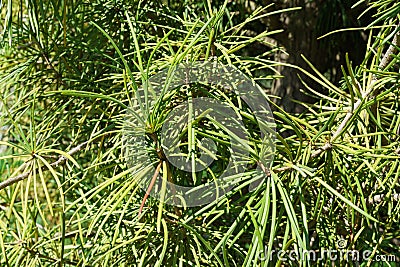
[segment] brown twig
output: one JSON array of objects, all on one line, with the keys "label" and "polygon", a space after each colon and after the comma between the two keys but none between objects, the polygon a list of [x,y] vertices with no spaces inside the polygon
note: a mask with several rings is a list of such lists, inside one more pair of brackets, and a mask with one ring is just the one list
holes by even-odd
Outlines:
[{"label": "brown twig", "polygon": [[[337,129],[333,134],[330,142],[321,147],[312,153],[311,157],[314,158],[321,154],[323,152],[332,148],[332,142],[339,136],[342,131],[354,114],[354,110],[357,110],[363,102],[363,101],[368,99],[370,95],[374,90],[374,85],[378,80],[375,74],[370,85],[367,89],[351,108],[350,107],[345,117]],[[395,54],[397,47],[400,43],[400,30],[395,35],[392,42],[383,57],[378,67],[379,69],[383,69],[387,67],[393,54]],[[400,24],[399,24],[396,30],[399,30]],[[355,85],[359,87],[359,85]]]},{"label": "brown twig", "polygon": [[[177,207],[178,201],[177,201],[175,184],[174,183],[172,178],[172,174],[169,161],[168,160],[163,150],[158,141],[158,137],[156,133],[154,132],[152,133],[147,133],[147,134],[153,141],[156,148],[156,152],[157,156],[160,160],[160,162],[165,161],[166,165],[167,176],[167,180],[171,185],[171,189],[172,193],[174,196],[173,200],[175,204],[175,213],[178,217],[182,216],[180,211]],[[141,204],[138,216],[140,216],[145,203],[148,197],[148,195],[145,195],[144,199],[142,200],[142,204]],[[154,186],[155,178],[157,178],[153,176],[153,178],[147,190],[149,195],[151,191],[153,186]],[[155,174],[158,171],[156,170]]]},{"label": "brown twig", "polygon": [[396,53],[397,47],[395,46],[399,46],[400,42],[400,32],[399,27],[400,29],[400,23],[399,23],[396,30],[397,30],[391,44],[386,52],[383,57],[379,65],[380,70],[381,69],[383,69],[387,66],[388,66],[392,57],[392,55]]},{"label": "brown twig", "polygon": [[[28,171],[30,172],[25,172],[17,176],[9,178],[6,180],[0,183],[0,190],[1,190],[13,184],[23,180],[27,178],[32,172],[33,171]],[[76,146],[66,153],[71,156],[76,153],[83,149],[89,142],[90,141],[86,141]],[[55,168],[66,163],[68,159],[65,156],[61,155],[58,159],[58,160],[50,164],[50,166]],[[43,165],[42,170],[48,170],[48,166],[44,166]]]},{"label": "brown twig", "polygon": [[138,217],[140,217],[141,214],[146,201],[153,187],[158,176],[160,172],[161,167],[163,162],[164,161],[160,160],[158,165],[155,171],[151,181],[148,187],[139,209]]},{"label": "brown twig", "polygon": [[[355,104],[350,108],[345,117],[339,126],[333,134],[330,141],[326,143],[320,147],[311,154],[311,158],[315,158],[321,154],[325,151],[332,149],[332,142],[336,140],[339,136],[347,124],[354,114],[354,110],[356,110],[360,107],[364,100],[366,100],[374,90],[374,85],[378,80],[375,74],[371,83],[367,90],[363,94],[362,92],[361,98],[357,100]],[[387,67],[393,54],[395,54],[397,48],[400,44],[400,30],[395,35],[391,44],[386,52],[383,57],[379,65],[379,69],[383,69]],[[279,172],[291,169],[290,167],[281,167],[273,172]],[[270,175],[269,170],[262,170],[268,175]],[[361,91],[359,84],[355,85],[358,86],[360,91]],[[399,24],[397,28],[400,28],[400,24]]]},{"label": "brown twig", "polygon": [[[375,74],[371,83],[367,90],[362,94],[361,98],[357,100],[354,106],[350,107],[345,117],[339,126],[333,134],[330,142],[326,143],[311,154],[311,158],[315,158],[325,151],[332,149],[332,142],[338,137],[354,114],[354,110],[357,110],[363,102],[363,101],[367,99],[373,91],[375,83],[377,82],[377,78]],[[390,63],[390,59],[397,49],[396,46],[399,46],[400,42],[400,30],[395,35],[392,42],[382,59],[379,65],[379,69],[384,69]],[[276,170],[275,171],[281,172],[292,168],[289,167],[284,167]],[[270,175],[269,170],[262,170],[268,175]],[[264,168],[260,166],[262,169]],[[359,85],[356,86],[360,87]]]}]

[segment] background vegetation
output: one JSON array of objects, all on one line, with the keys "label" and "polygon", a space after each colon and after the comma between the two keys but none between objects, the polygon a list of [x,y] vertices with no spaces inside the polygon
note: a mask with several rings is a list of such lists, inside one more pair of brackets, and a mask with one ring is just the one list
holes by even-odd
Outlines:
[{"label": "background vegetation", "polygon": [[[282,264],[271,250],[302,251],[338,248],[338,240],[345,239],[344,249],[373,251],[370,258],[362,262],[362,266],[372,266],[375,255],[395,255],[397,262],[385,262],[385,266],[397,266],[399,261],[400,232],[399,225],[400,126],[399,73],[400,5],[396,0],[350,1],[145,1],[10,0],[1,3],[2,35],[0,59],[0,135],[1,139],[0,174],[0,266],[278,266]],[[130,166],[124,156],[123,127],[129,101],[143,82],[161,69],[175,64],[213,58],[240,69],[268,93],[277,126],[277,150],[272,168],[265,170],[265,181],[254,191],[248,192],[244,186],[251,180],[259,160],[257,151],[248,160],[248,168],[242,178],[243,182],[216,203],[196,208],[174,208],[149,197],[139,218],[138,213],[145,193],[137,185],[145,173],[154,171],[157,165],[156,146],[150,142],[148,148],[155,161],[151,166]],[[147,130],[149,136],[156,136],[175,101],[184,101],[190,93],[202,92],[213,97],[234,101],[235,97],[216,87],[207,89],[178,87],[173,98],[167,99],[152,114],[153,122]],[[194,127],[198,137],[207,133],[220,146],[218,160],[203,178],[208,180],[222,171],[227,156],[225,135],[212,124]],[[165,165],[160,167],[161,175],[174,177],[182,183],[194,183],[193,177]],[[326,265],[334,264],[327,258],[320,262],[304,261],[289,261],[283,264],[291,266]],[[258,151],[257,128],[250,128],[253,140],[251,150]],[[249,109],[231,106],[245,118]],[[249,125],[257,125],[256,121],[249,119]],[[330,33],[319,41],[315,38]],[[276,96],[285,96],[283,103]]]}]

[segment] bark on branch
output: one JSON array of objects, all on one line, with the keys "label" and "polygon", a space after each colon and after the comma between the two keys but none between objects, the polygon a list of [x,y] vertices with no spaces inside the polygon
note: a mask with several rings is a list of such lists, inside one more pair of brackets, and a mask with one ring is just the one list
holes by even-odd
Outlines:
[{"label": "bark on branch", "polygon": [[[368,99],[370,95],[374,90],[374,85],[378,80],[375,74],[370,85],[364,93],[362,93],[362,98],[358,99],[354,106],[350,107],[348,112],[336,131],[333,134],[330,143],[327,143],[323,146],[318,149],[314,152],[313,152],[311,157],[314,158],[321,154],[323,152],[332,148],[332,143],[340,134],[349,121],[353,116],[354,112],[353,111],[358,109],[363,102],[363,101]],[[391,44],[390,44],[388,49],[379,64],[378,68],[382,70],[388,66],[391,61],[392,55],[396,53],[400,43],[400,24],[396,27],[396,32]]]},{"label": "bark on branch", "polygon": [[[17,176],[9,178],[6,180],[0,183],[0,190],[1,190],[13,184],[28,178],[32,171],[28,172],[25,172]],[[90,141],[86,141],[68,151],[67,154],[71,156],[76,153],[82,150],[89,142]],[[68,159],[64,156],[61,155],[56,161],[50,164],[50,166],[55,168],[66,163]],[[43,165],[42,170],[48,170],[48,166],[44,166]]]}]

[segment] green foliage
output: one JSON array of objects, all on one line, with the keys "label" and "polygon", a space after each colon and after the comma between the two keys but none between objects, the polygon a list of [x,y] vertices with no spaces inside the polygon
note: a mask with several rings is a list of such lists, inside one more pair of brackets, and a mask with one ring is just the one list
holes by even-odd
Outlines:
[{"label": "green foliage", "polygon": [[[338,239],[348,240],[344,248],[373,251],[370,260],[363,261],[363,265],[370,265],[375,255],[399,255],[397,242],[400,234],[399,224],[400,126],[399,74],[398,7],[397,1],[374,1],[371,5],[379,11],[375,19],[384,27],[367,27],[364,31],[370,36],[364,62],[354,67],[348,55],[341,84],[335,85],[309,63],[313,73],[300,69],[319,84],[321,88],[311,88],[304,83],[305,92],[316,98],[303,114],[288,114],[280,107],[274,106],[277,134],[275,162],[256,191],[248,192],[246,182],[250,182],[259,159],[257,122],[235,96],[217,87],[193,86],[189,88],[178,88],[153,111],[147,132],[149,136],[148,148],[155,162],[150,166],[130,165],[124,153],[123,126],[127,118],[126,110],[138,89],[150,77],[162,69],[179,63],[213,59],[237,67],[252,80],[261,84],[279,77],[273,68],[281,64],[270,59],[278,49],[268,41],[282,29],[269,29],[254,38],[246,34],[254,21],[294,9],[270,12],[268,7],[257,7],[249,13],[236,12],[247,10],[248,1],[226,1],[219,6],[207,1],[194,1],[186,4],[152,1],[10,1],[1,8],[3,38],[0,57],[1,102],[0,106],[1,146],[6,146],[0,157],[1,186],[12,177],[22,177],[16,182],[3,187],[0,192],[0,266],[265,266],[281,264],[274,253],[269,257],[271,251],[281,250],[302,252],[308,250],[336,248]],[[150,136],[158,134],[165,118],[178,102],[186,100],[189,94],[204,94],[227,100],[231,108],[243,117],[253,139],[249,149],[255,151],[248,160],[248,168],[242,177],[244,181],[215,203],[193,208],[176,208],[150,198],[145,203],[142,216],[137,216],[145,193],[138,185],[145,175],[154,172],[158,158]],[[227,138],[209,122],[201,126],[194,126],[195,138],[208,135],[218,146],[218,162],[200,177],[208,181],[223,171],[229,152],[226,146]],[[166,180],[171,172],[180,184],[194,184],[201,180],[168,166],[164,161],[159,171]],[[268,51],[253,57],[245,56],[249,45],[256,42],[268,47]],[[292,266],[316,264],[310,260],[286,262]],[[188,141],[189,145],[197,144],[199,140]],[[329,258],[319,263],[331,264]],[[330,92],[324,96],[321,89]]]}]

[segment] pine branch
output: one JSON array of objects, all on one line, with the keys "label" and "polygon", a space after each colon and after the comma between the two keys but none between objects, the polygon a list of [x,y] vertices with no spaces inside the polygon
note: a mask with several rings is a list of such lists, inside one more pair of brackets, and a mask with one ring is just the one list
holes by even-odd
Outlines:
[{"label": "pine branch", "polygon": [[[367,100],[372,92],[374,91],[374,86],[378,80],[375,74],[371,83],[367,90],[363,94],[362,92],[362,97],[358,99],[354,106],[350,107],[345,117],[342,122],[337,129],[333,134],[330,142],[321,147],[312,153],[311,158],[315,158],[323,152],[332,148],[332,142],[339,136],[342,131],[354,114],[354,110],[356,110],[360,107],[364,100]],[[385,69],[389,65],[392,55],[396,53],[397,48],[400,44],[400,23],[396,30],[397,32],[394,37],[392,42],[383,57],[378,67],[380,69]],[[356,86],[360,87],[359,85]]]},{"label": "pine branch", "polygon": [[[14,177],[9,178],[6,180],[0,183],[0,190],[1,190],[13,184],[28,178],[32,171],[28,172],[26,172]],[[76,146],[66,153],[71,156],[76,153],[82,150],[89,142],[90,141],[86,141]],[[63,156],[60,156],[57,161],[54,162],[50,164],[50,166],[55,168],[59,166],[63,165],[67,162],[67,158]],[[42,170],[43,171],[47,171],[48,167],[43,165]]]}]

